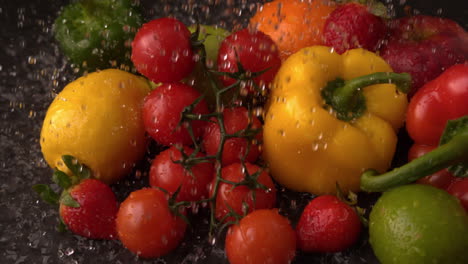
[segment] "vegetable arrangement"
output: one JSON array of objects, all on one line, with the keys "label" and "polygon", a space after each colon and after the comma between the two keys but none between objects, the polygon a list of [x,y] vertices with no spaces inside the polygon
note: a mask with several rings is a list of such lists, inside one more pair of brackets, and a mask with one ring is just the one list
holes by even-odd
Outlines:
[{"label": "vegetable arrangement", "polygon": [[[299,250],[305,254],[345,251],[354,245],[367,225],[367,213],[356,205],[356,192],[383,192],[369,216],[370,243],[381,263],[466,263],[468,243],[467,185],[468,165],[468,63],[468,33],[451,20],[437,20],[421,15],[399,20],[375,15],[379,9],[356,3],[338,3],[322,0],[312,3],[276,0],[267,4],[252,17],[249,27],[232,32],[205,25],[187,26],[175,18],[157,18],[141,25],[137,7],[126,1],[103,1],[83,0],[66,7],[56,22],[56,34],[65,54],[84,69],[99,69],[72,82],[54,99],[46,115],[41,133],[41,146],[45,159],[54,170],[53,181],[65,190],[59,195],[42,183],[33,187],[47,202],[60,205],[61,224],[74,233],[92,239],[119,239],[127,249],[142,258],[163,257],[179,246],[199,207],[209,209],[209,239],[216,239],[225,234],[225,252],[230,263],[291,263]],[[150,163],[146,188],[134,190],[119,205],[108,184],[115,184],[144,162],[145,151]],[[297,223],[278,211],[279,187],[316,195],[303,210]],[[88,15],[96,5],[106,5],[106,18],[120,14],[106,34],[98,33],[105,40],[97,41],[93,31],[83,36],[81,27],[75,27],[79,14],[88,14],[86,22],[98,26],[101,18]],[[409,152],[411,162],[389,172],[397,145],[398,132],[404,125],[415,144]],[[450,59],[431,64],[430,75],[405,70],[404,63],[423,67],[422,52],[439,44]],[[411,47],[406,33],[408,23],[431,37],[412,52],[403,52],[398,65],[393,57],[401,46]],[[131,51],[131,63],[137,74],[112,62],[115,54],[126,54],[118,48],[122,44]],[[87,50],[98,50],[99,57],[70,47],[64,32],[77,43],[87,43]],[[444,232],[444,238],[434,240],[433,232]],[[416,181],[436,186],[441,189],[412,183]],[[415,79],[425,84],[414,89]],[[158,146],[158,151],[151,151],[150,144]],[[133,35],[118,35],[122,31]],[[113,66],[121,69],[105,69]]]}]

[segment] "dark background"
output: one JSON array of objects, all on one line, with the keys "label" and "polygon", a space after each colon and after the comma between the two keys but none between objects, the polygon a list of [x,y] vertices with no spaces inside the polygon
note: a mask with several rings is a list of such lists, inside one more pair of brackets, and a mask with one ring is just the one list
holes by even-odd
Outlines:
[{"label": "dark background", "polygon": [[[201,220],[206,212],[201,212],[199,217],[193,219],[195,228],[189,230],[183,243],[176,251],[163,259],[147,261],[138,259],[124,248],[118,241],[102,241],[86,240],[68,233],[60,233],[54,230],[57,223],[57,209],[39,201],[37,196],[31,189],[31,185],[39,183],[50,183],[51,171],[42,158],[38,140],[45,111],[55,95],[68,83],[76,78],[67,62],[62,56],[52,36],[51,26],[60,8],[69,1],[38,0],[34,1],[18,0],[14,1],[0,0],[0,182],[0,263],[189,263],[226,263],[223,250],[223,237],[219,237],[214,247],[207,241],[207,224]],[[142,0],[143,11],[147,20],[170,14],[189,24],[195,22],[197,16],[202,23],[217,24],[229,29],[245,25],[252,14],[263,1],[231,0],[178,1],[162,0],[146,1]],[[403,6],[412,6],[414,12],[449,17],[468,28],[468,8],[465,0],[409,1],[400,0],[395,2],[395,12],[399,15],[403,14]],[[293,263],[377,263],[368,244],[365,232],[360,241],[350,250],[335,254],[309,255],[299,255]],[[279,194],[281,211],[295,221],[306,202],[310,199],[310,195],[291,193],[284,191]],[[132,188],[137,188],[146,184],[146,179],[138,180],[130,177],[123,182],[113,187],[120,199],[124,198]],[[361,195],[361,203],[365,206],[371,203],[376,197]],[[405,154],[405,145],[399,145],[400,162]]]}]

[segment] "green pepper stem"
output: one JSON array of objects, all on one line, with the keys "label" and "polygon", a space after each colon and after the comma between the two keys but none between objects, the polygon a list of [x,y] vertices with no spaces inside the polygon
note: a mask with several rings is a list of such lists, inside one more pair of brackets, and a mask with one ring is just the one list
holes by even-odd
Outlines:
[{"label": "green pepper stem", "polygon": [[410,90],[411,78],[409,74],[405,73],[381,72],[377,72],[352,79],[346,81],[340,78],[328,82],[326,86],[322,89],[321,94],[326,104],[334,110],[338,119],[345,121],[349,121],[360,117],[366,111],[366,102],[361,89],[371,85],[380,84],[395,84],[398,90],[406,94]]},{"label": "green pepper stem", "polygon": [[468,129],[465,130],[454,136],[451,140],[432,151],[400,167],[379,176],[376,170],[366,170],[361,176],[361,190],[369,192],[380,192],[399,185],[408,184],[428,175],[432,174],[451,165],[467,159],[468,155]]},{"label": "green pepper stem", "polygon": [[396,85],[398,90],[406,94],[410,90],[411,79],[410,74],[406,73],[382,72],[374,73],[362,76],[349,80],[345,81],[343,86],[339,87],[335,90],[333,94],[333,98],[334,104],[339,105],[343,109],[350,109],[354,108],[353,103],[357,101],[354,99],[359,92],[365,87],[372,85],[379,84],[392,83]]}]

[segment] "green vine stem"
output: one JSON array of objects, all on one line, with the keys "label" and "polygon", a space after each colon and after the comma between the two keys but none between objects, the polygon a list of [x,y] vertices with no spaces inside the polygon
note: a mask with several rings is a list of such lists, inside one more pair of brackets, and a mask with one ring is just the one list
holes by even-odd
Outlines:
[{"label": "green vine stem", "polygon": [[[183,125],[183,123],[198,120],[204,120],[208,122],[214,122],[218,123],[220,130],[220,141],[219,146],[215,155],[209,155],[202,157],[196,157],[196,153],[201,151],[199,144],[194,136],[193,130],[190,124],[187,128],[193,141],[195,150],[191,155],[187,155],[181,151],[183,157],[181,161],[176,161],[190,171],[192,165],[204,162],[210,162],[215,164],[215,176],[212,188],[212,192],[208,198],[195,201],[180,201],[172,205],[175,207],[187,207],[199,204],[204,204],[209,203],[210,207],[210,218],[209,237],[210,241],[215,241],[215,229],[218,229],[218,234],[225,228],[238,220],[242,217],[236,213],[231,209],[228,215],[237,219],[233,222],[224,223],[223,219],[217,220],[215,216],[216,199],[221,183],[231,184],[234,188],[241,185],[245,185],[252,189],[261,188],[263,189],[267,187],[257,182],[258,175],[249,175],[247,171],[244,180],[238,183],[229,181],[222,178],[222,155],[226,141],[230,138],[245,138],[247,141],[247,150],[241,158],[241,163],[245,166],[244,162],[250,150],[253,141],[261,129],[253,129],[250,123],[247,128],[232,134],[227,133],[225,126],[223,115],[223,109],[226,107],[222,100],[223,94],[227,93],[234,90],[236,95],[239,93],[242,83],[246,81],[252,81],[255,77],[264,72],[264,71],[258,73],[246,74],[242,66],[239,67],[239,72],[231,74],[231,73],[226,74],[210,71],[206,65],[206,53],[202,43],[196,42],[195,48],[199,50],[200,60],[202,65],[203,71],[207,72],[206,76],[208,76],[212,91],[215,95],[215,111],[211,113],[202,115],[196,114],[192,112],[194,107],[201,99],[197,100],[183,111],[181,120],[179,125]],[[220,88],[214,78],[219,75],[228,75],[233,78],[236,78],[236,82],[226,87]],[[250,110],[248,107],[249,114],[252,114]]]}]

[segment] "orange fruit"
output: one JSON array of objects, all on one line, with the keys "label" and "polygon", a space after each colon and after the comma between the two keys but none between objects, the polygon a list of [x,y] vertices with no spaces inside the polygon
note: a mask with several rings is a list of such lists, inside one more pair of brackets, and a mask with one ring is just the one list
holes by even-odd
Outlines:
[{"label": "orange fruit", "polygon": [[316,45],[323,45],[322,33],[325,22],[330,13],[336,8],[335,2],[328,0],[274,0],[263,5],[250,20],[250,26],[259,30],[270,36],[277,45],[280,53],[281,59],[284,60],[290,55],[305,47]]}]

